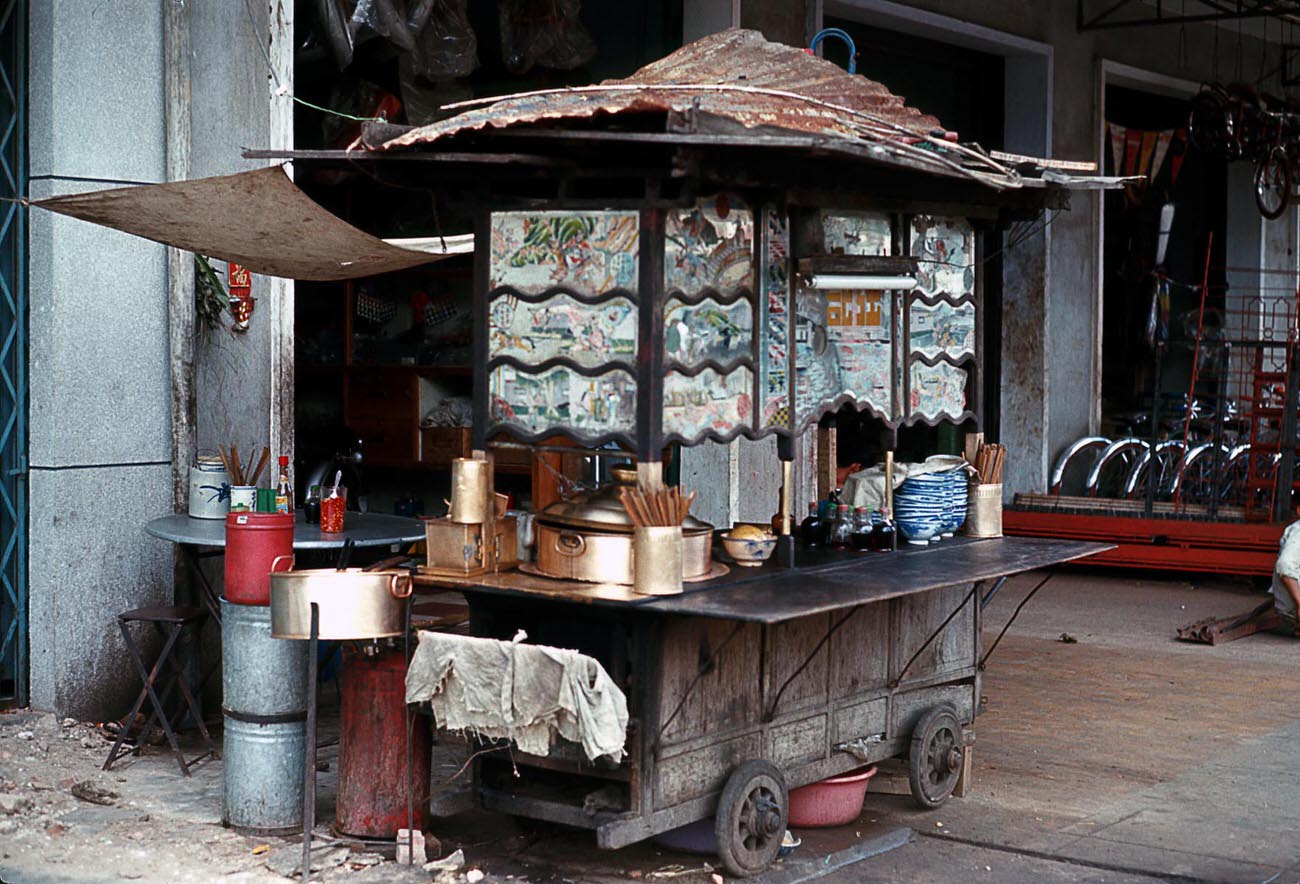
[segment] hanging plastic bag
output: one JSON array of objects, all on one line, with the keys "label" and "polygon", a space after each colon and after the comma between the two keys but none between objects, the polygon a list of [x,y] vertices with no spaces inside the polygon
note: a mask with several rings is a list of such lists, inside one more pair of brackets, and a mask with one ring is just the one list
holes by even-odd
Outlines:
[{"label": "hanging plastic bag", "polygon": [[316,0],[317,11],[326,44],[328,45],[340,70],[345,69],[351,62],[353,58],[355,33],[352,26],[352,10],[350,0]]},{"label": "hanging plastic bag", "polygon": [[400,49],[408,52],[415,50],[415,36],[407,27],[405,5],[401,0],[358,0],[353,20],[363,22],[378,34]]},{"label": "hanging plastic bag", "polygon": [[466,0],[419,0],[412,4],[407,24],[415,29],[415,49],[403,61],[409,63],[409,73],[418,78],[431,83],[467,77],[478,65],[476,37],[466,14]]},{"label": "hanging plastic bag", "polygon": [[580,0],[500,0],[499,9],[503,61],[508,71],[521,75],[536,66],[565,70],[578,68],[592,59],[596,52],[596,45],[580,20]]}]

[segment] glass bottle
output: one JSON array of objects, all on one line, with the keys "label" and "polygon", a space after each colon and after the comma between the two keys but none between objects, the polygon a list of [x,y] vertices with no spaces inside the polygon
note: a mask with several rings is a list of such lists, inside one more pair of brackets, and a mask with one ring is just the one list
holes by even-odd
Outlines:
[{"label": "glass bottle", "polygon": [[[782,516],[785,506],[785,490],[783,486],[779,491],[777,508],[771,519],[771,523],[772,533],[777,536],[782,536]],[[792,515],[792,534],[793,532],[793,513]]]},{"label": "glass bottle", "polygon": [[874,542],[873,547],[877,552],[892,552],[897,550],[897,532],[889,511],[884,509],[880,514],[880,518],[873,531]]},{"label": "glass bottle", "polygon": [[854,513],[854,528],[851,540],[853,548],[860,551],[870,551],[873,535],[873,528],[871,516],[865,507],[857,507]]},{"label": "glass bottle", "polygon": [[836,516],[829,535],[829,546],[834,549],[850,549],[851,541],[854,528],[853,521],[847,504],[839,503],[836,508]]},{"label": "glass bottle", "polygon": [[279,476],[276,487],[274,512],[282,514],[289,514],[293,512],[294,506],[288,473],[288,456],[281,455],[278,459],[279,468]]},{"label": "glass bottle", "polygon": [[308,495],[304,503],[304,511],[306,523],[319,525],[320,521],[320,485],[311,485],[309,491]]},{"label": "glass bottle", "polygon": [[819,547],[823,545],[823,523],[818,511],[818,502],[814,501],[808,504],[808,515],[800,525],[800,534],[802,545],[806,548]]}]

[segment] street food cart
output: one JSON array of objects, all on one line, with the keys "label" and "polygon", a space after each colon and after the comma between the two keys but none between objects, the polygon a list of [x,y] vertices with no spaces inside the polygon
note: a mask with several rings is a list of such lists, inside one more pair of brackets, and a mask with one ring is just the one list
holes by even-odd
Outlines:
[{"label": "street food cart", "polygon": [[[413,149],[472,134],[483,142],[527,144],[529,150],[589,152],[608,178],[529,197],[498,175],[480,197],[475,232],[474,447],[490,478],[492,446],[503,438],[537,446],[560,435],[594,457],[617,452],[635,462],[638,484],[661,486],[665,448],[775,436],[784,490],[777,555],[761,567],[708,566],[674,595],[647,595],[638,580],[599,577],[609,535],[630,530],[610,507],[559,505],[538,514],[536,563],[506,563],[488,504],[478,533],[462,544],[432,533],[426,585],[458,586],[469,600],[473,636],[508,641],[524,628],[530,643],[577,650],[599,661],[629,699],[628,753],[620,762],[591,760],[563,740],[543,757],[485,740],[475,744],[474,797],[485,808],[594,830],[601,847],[619,847],[713,815],[720,857],[733,875],[757,874],[776,857],[785,830],[788,790],[890,757],[908,758],[912,793],[927,808],[946,801],[964,771],[980,694],[980,588],[1002,577],[1079,558],[1101,547],[1083,543],[961,538],[884,555],[795,549],[789,508],[794,440],[845,405],[871,414],[885,428],[952,422],[974,430],[980,418],[983,230],[992,228],[1008,190],[1021,210],[1040,201],[1011,173],[933,133],[858,154],[857,174],[824,188],[843,156],[822,150],[833,138],[804,142],[762,131],[819,111],[823,99],[776,96],[774,79],[811,71],[849,103],[859,82],[818,60],[739,31],[693,44],[617,85],[509,98],[392,139],[384,150]],[[591,117],[650,114],[667,127],[656,134],[589,126]],[[745,85],[707,87],[729,45]],[[855,126],[854,112],[840,106],[828,125]],[[743,63],[756,53],[775,63],[759,73]],[[950,200],[935,201],[934,178],[942,178]],[[896,137],[905,129],[861,114]],[[892,170],[888,182],[871,169],[877,161]],[[567,557],[596,570],[554,564]],[[927,198],[901,196],[910,185]]]},{"label": "street food cart", "polygon": [[[795,450],[817,425],[846,407],[872,416],[885,434],[921,424],[979,429],[984,361],[983,265],[995,250],[991,234],[1067,206],[1071,189],[1121,184],[1074,177],[1049,160],[992,159],[874,83],[801,51],[735,28],[697,41],[621,81],[463,102],[421,128],[371,126],[353,151],[247,151],[249,158],[293,160],[300,168],[363,172],[377,184],[429,196],[436,243],[453,217],[473,226],[473,458],[480,466],[453,475],[453,517],[429,527],[429,565],[417,584],[460,588],[469,601],[473,636],[508,640],[525,629],[530,643],[577,650],[597,660],[628,698],[627,754],[618,762],[591,761],[564,741],[535,756],[496,743],[475,747],[473,793],[482,807],[594,830],[601,847],[616,848],[713,815],[719,853],[733,875],[757,874],[776,857],[786,827],[788,790],[889,757],[907,758],[913,795],[926,807],[946,801],[966,768],[980,694],[980,589],[1001,577],[1085,557],[1099,544],[1014,538],[958,538],[883,554],[796,549],[791,512]],[[665,449],[774,436],[783,490],[776,555],[761,566],[742,568],[712,560],[709,527],[689,526],[708,558],[676,594],[647,595],[640,580],[600,579],[612,546],[627,573],[628,526],[597,505],[537,513],[538,560],[514,566],[515,524],[499,516],[492,493],[494,445],[544,446],[563,436],[570,454],[633,460],[638,488],[663,489]],[[262,172],[50,201],[43,206],[240,262],[258,272],[334,280],[416,264],[439,256],[369,237],[313,206],[275,172]],[[204,205],[237,206],[249,225],[175,226],[201,191]]]}]

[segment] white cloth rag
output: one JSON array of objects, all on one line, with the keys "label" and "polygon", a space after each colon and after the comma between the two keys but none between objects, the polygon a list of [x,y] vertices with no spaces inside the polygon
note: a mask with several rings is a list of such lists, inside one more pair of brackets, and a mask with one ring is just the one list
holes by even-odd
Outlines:
[{"label": "white cloth rag", "polygon": [[454,731],[467,731],[495,739],[512,739],[523,753],[548,756],[554,735],[581,744],[589,760],[607,756],[618,762],[624,754],[628,716],[626,697],[597,660],[575,651],[522,643],[522,631],[512,642],[422,631],[406,677],[406,702],[429,702],[438,726]]}]

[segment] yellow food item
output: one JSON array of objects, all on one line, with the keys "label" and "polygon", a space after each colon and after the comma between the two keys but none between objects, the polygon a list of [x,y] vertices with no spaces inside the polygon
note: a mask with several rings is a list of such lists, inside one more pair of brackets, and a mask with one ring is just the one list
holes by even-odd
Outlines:
[{"label": "yellow food item", "polygon": [[770,537],[770,533],[758,527],[751,525],[741,525],[732,529],[727,536],[732,539],[743,540],[764,540]]}]

